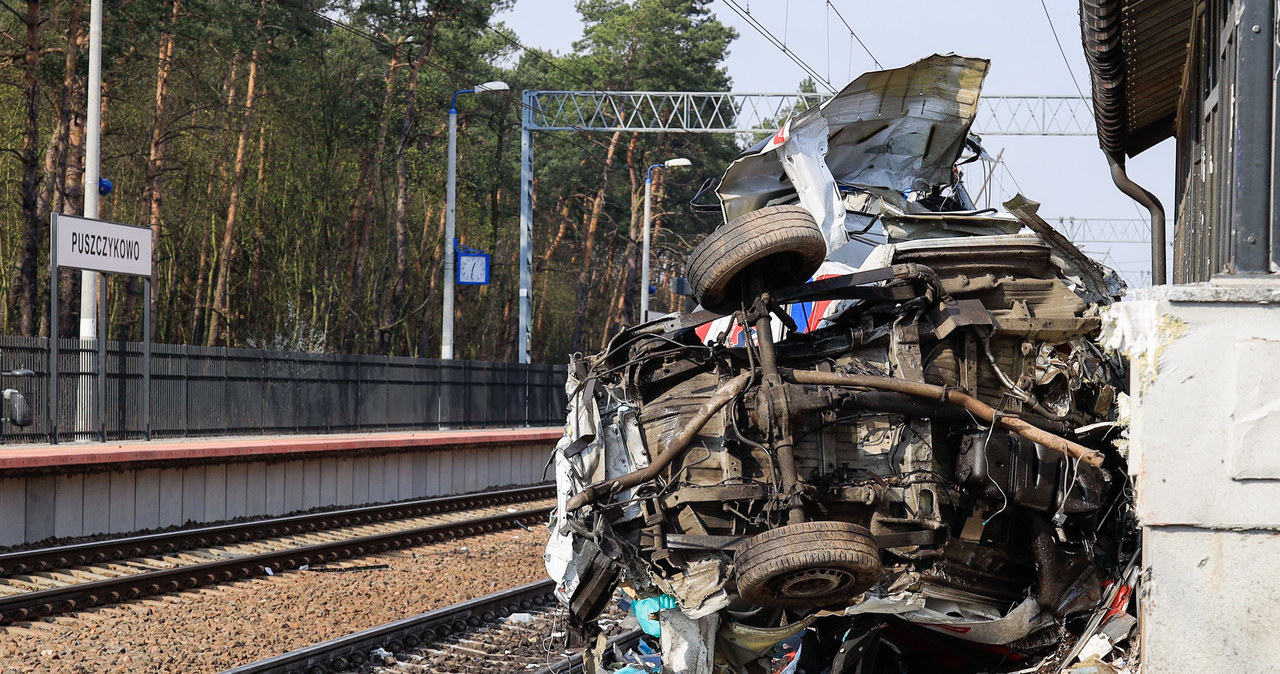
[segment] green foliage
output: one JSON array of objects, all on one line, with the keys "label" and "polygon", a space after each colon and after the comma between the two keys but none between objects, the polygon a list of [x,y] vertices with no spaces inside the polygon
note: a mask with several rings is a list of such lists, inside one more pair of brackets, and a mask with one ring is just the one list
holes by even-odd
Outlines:
[{"label": "green foliage", "polygon": [[[177,22],[171,22],[173,0],[109,1],[105,28],[102,175],[113,180],[117,191],[102,199],[101,218],[146,226],[153,207],[147,192],[149,176],[159,196],[154,339],[166,343],[205,343],[215,313],[213,295],[236,175],[238,138],[246,134],[227,282],[227,344],[435,356],[439,349],[447,108],[452,92],[492,78],[510,82],[511,93],[464,96],[459,101],[459,239],[493,254],[493,285],[458,288],[457,357],[503,360],[515,359],[518,271],[520,89],[728,90],[730,82],[722,62],[735,33],[711,16],[708,0],[584,0],[578,4],[586,30],[574,53],[564,56],[518,49],[498,33],[509,31],[492,19],[510,0],[180,0]],[[644,168],[674,156],[690,156],[696,169],[656,173],[654,270],[672,270],[719,218],[692,214],[684,207],[703,178],[718,174],[737,152],[731,137],[694,134],[595,135],[548,133],[535,136],[535,360],[561,362],[571,348],[593,349],[636,313]],[[71,77],[70,117],[61,111],[73,0],[41,2],[39,158],[42,187],[62,186],[45,207],[79,214],[87,44],[82,44]],[[36,279],[20,279],[23,167],[18,152],[0,157],[0,334],[18,334],[15,283],[33,282],[48,296],[44,251]],[[5,12],[0,23],[17,58],[3,64],[3,79],[16,86],[0,87],[0,147],[19,149],[25,132],[21,17]],[[141,300],[137,286],[118,278],[110,284],[110,320],[117,333],[139,338]],[[163,109],[158,113],[159,51],[168,34],[174,42]],[[670,273],[655,273],[654,311],[675,308]],[[74,334],[77,288],[64,283],[64,335]],[[67,171],[58,169],[56,130],[68,122]],[[256,100],[249,111],[245,80],[257,53]],[[397,219],[397,170],[405,174],[405,216]],[[162,164],[150,155],[153,130],[159,133]],[[47,298],[34,309],[47,326]],[[615,155],[606,169],[606,148],[613,142]],[[394,87],[387,93],[391,63],[395,63]],[[395,264],[403,256],[407,271],[399,277]],[[408,85],[416,66],[416,93]],[[82,34],[89,2],[83,0]]]}]

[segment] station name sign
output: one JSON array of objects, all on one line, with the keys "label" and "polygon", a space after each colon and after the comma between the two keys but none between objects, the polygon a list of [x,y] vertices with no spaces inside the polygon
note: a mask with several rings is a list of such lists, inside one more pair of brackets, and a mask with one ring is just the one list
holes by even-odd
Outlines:
[{"label": "station name sign", "polygon": [[58,214],[53,214],[53,221],[57,266],[70,267],[100,272],[150,277],[152,273],[152,231],[146,228]]}]

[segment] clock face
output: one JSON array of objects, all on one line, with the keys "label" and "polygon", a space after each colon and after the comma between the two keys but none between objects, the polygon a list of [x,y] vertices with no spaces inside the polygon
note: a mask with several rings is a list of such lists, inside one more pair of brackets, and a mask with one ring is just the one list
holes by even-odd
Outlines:
[{"label": "clock face", "polygon": [[458,284],[488,284],[488,272],[489,258],[488,254],[459,254],[458,259]]}]

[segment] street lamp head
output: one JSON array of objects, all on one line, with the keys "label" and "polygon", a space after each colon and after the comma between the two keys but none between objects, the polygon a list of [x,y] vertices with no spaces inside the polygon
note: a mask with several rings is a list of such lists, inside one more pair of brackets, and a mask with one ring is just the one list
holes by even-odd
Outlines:
[{"label": "street lamp head", "polygon": [[466,93],[480,93],[489,92],[506,91],[510,88],[508,84],[502,81],[491,81],[476,85],[473,89],[466,89],[460,90],[454,93],[451,99],[450,108],[450,114],[456,114],[456,102],[459,95]]},{"label": "street lamp head", "polygon": [[680,157],[670,159],[660,164],[654,164],[648,167],[646,174],[646,182],[651,181],[652,171],[656,168],[668,168],[687,167],[692,166],[691,159]]}]

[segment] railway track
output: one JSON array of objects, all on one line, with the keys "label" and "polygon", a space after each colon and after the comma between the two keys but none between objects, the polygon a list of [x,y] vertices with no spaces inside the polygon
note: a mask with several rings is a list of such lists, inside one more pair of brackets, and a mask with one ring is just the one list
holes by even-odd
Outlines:
[{"label": "railway track", "polygon": [[[592,672],[588,672],[582,654],[573,654],[565,657],[548,664],[531,672],[531,674],[593,674]],[[643,633],[639,628],[610,637],[607,641],[605,652],[625,651],[635,647]]]},{"label": "railway track", "polygon": [[[552,593],[554,582],[545,579],[431,611],[229,670],[223,674],[335,674],[379,666],[384,671],[427,672],[442,674],[450,672],[487,673],[526,672],[564,674],[583,671],[582,655],[568,655],[540,644],[549,639],[554,640],[548,627],[563,619]],[[615,635],[608,642],[621,648],[632,646],[640,637],[639,629]],[[516,613],[531,614],[522,622],[511,621]],[[387,654],[397,655],[395,661],[388,661]]]},{"label": "railway track", "polygon": [[545,518],[552,508],[552,487],[537,486],[344,510],[2,554],[0,558],[0,624],[8,624],[86,608],[345,559],[535,523]]}]

